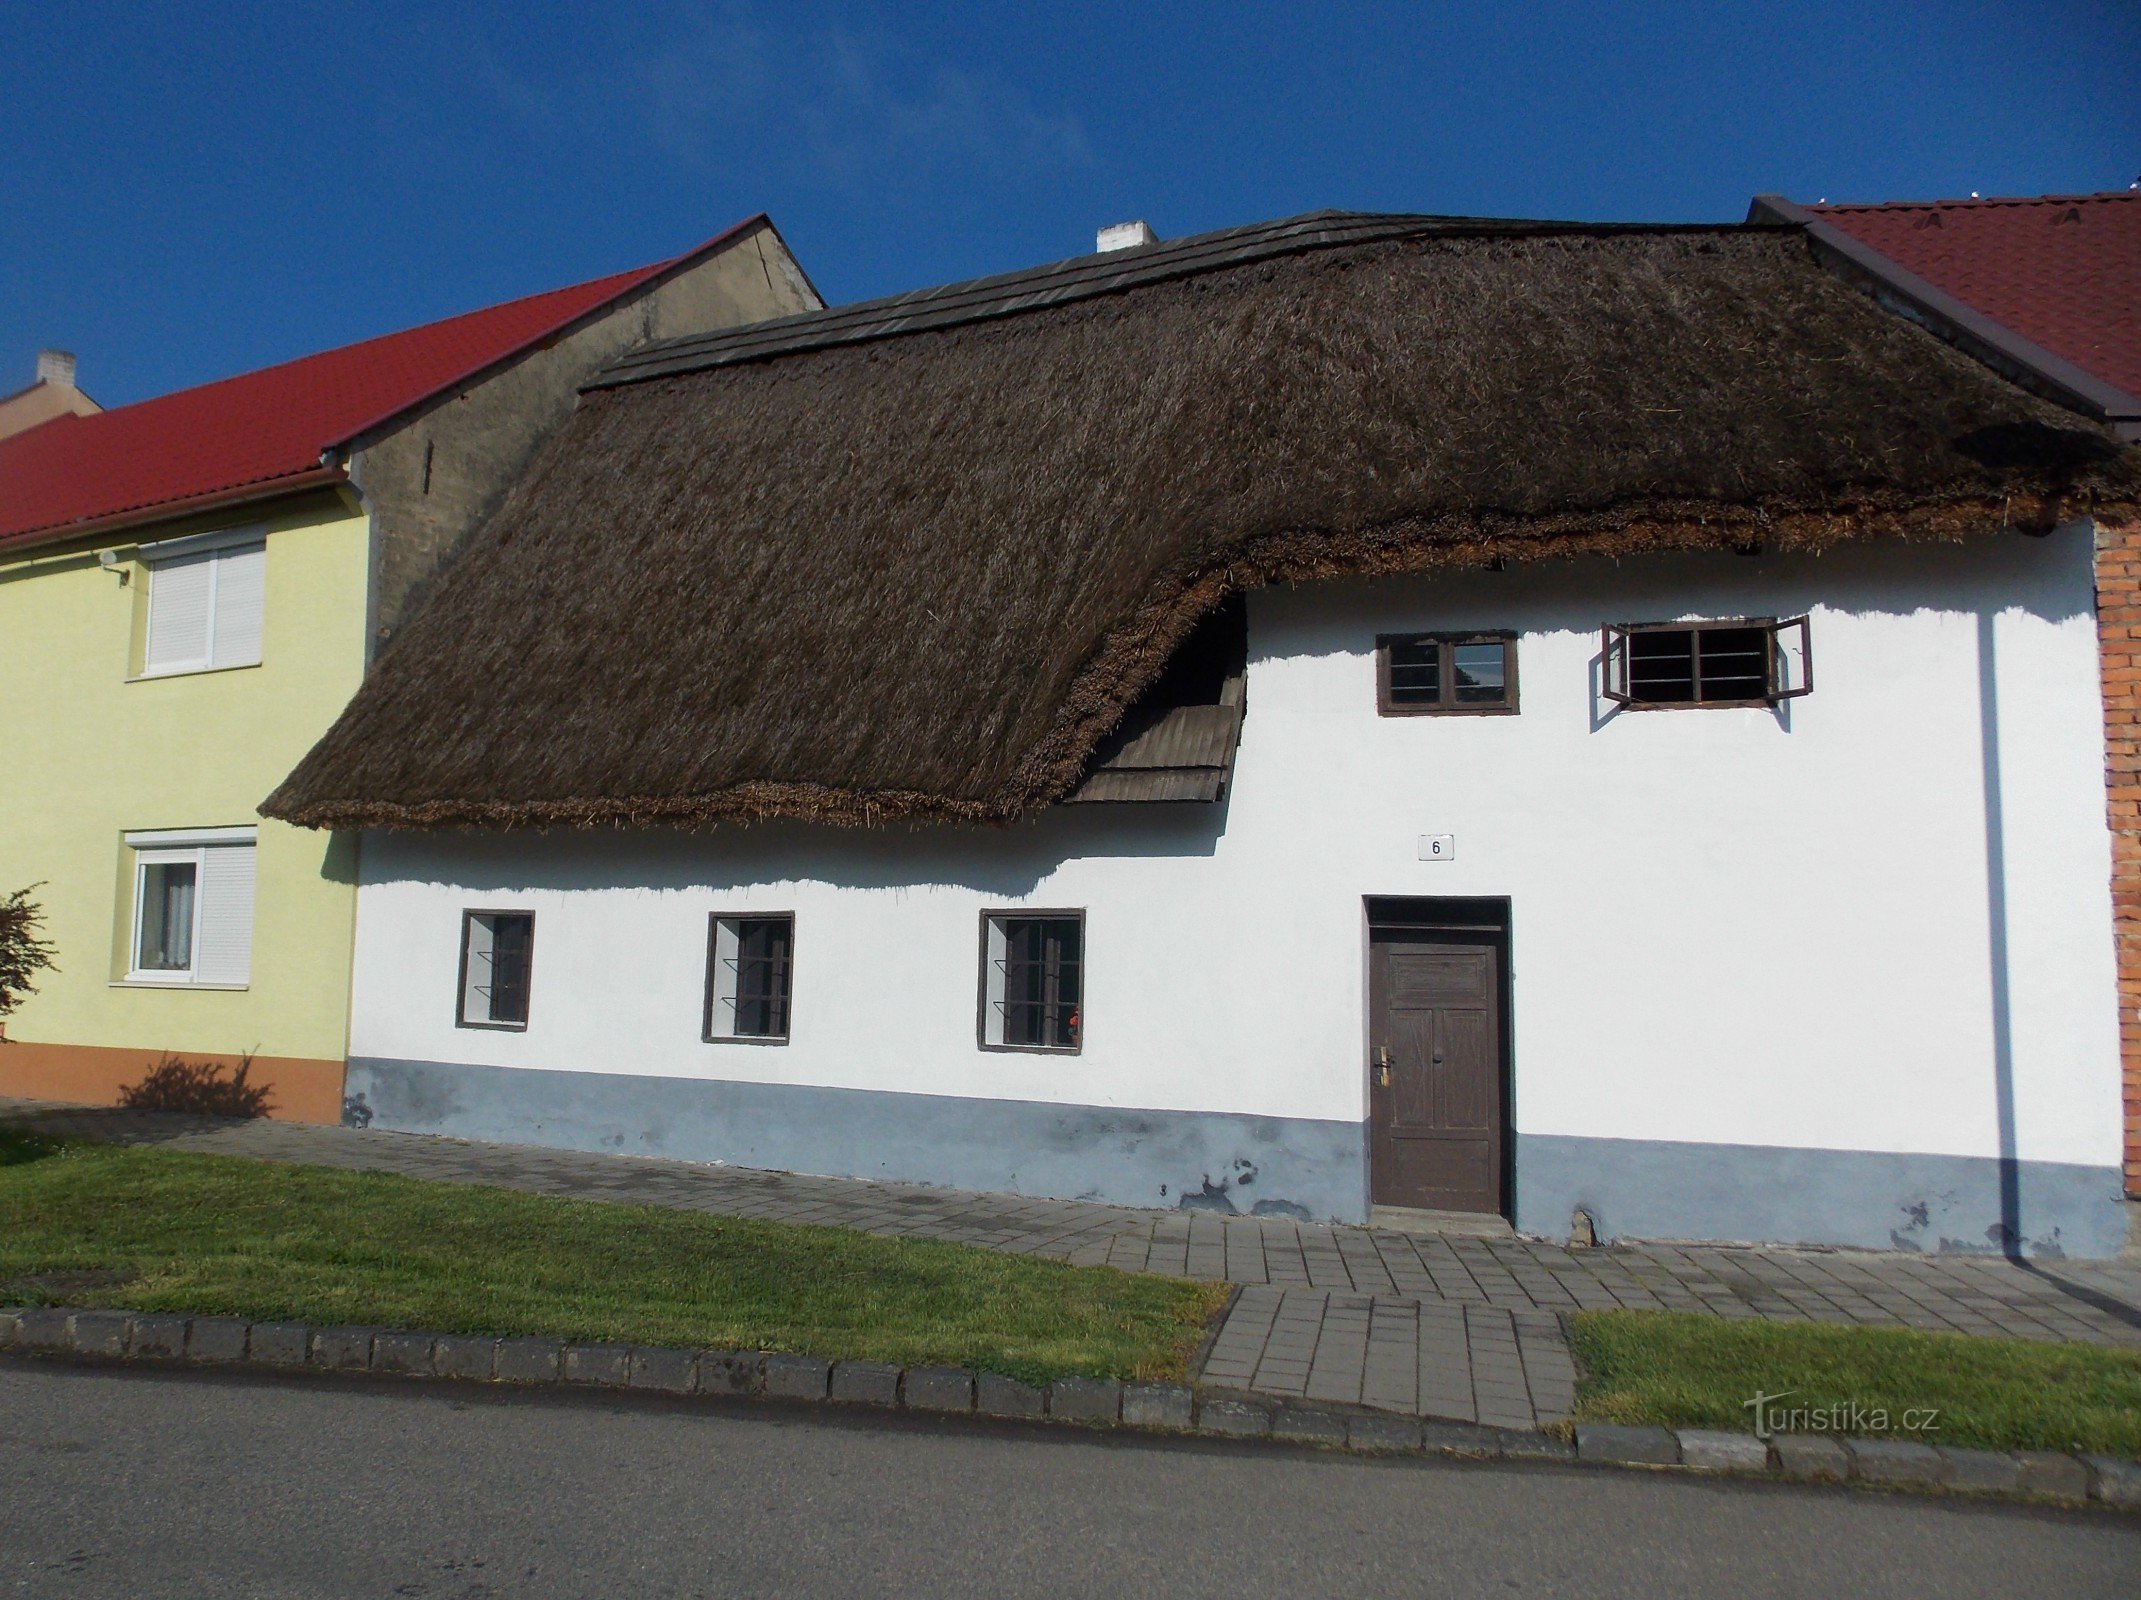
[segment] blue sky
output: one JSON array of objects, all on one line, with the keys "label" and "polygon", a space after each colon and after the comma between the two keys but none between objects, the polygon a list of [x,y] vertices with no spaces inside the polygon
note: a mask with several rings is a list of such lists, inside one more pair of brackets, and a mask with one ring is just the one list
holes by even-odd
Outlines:
[{"label": "blue sky", "polygon": [[1597,219],[1737,220],[1754,191],[1861,199],[2126,188],[2141,172],[2141,6],[2114,3],[1562,4],[925,6],[679,0],[586,4],[67,4],[6,0],[0,54],[0,392],[27,380],[40,345],[75,348],[88,391],[110,405],[669,255],[758,210],[769,210],[829,300],[854,299],[1081,253],[1099,224],[1142,216],[1166,237],[1328,206]]}]

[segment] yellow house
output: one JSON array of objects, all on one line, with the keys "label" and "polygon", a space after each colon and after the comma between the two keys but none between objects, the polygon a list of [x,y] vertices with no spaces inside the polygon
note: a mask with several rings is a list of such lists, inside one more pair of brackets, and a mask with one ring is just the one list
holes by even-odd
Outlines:
[{"label": "yellow house", "polygon": [[358,837],[301,830],[259,817],[256,807],[332,721],[441,569],[572,405],[579,383],[630,346],[818,308],[821,302],[768,219],[760,215],[671,260],[106,412],[60,415],[0,439],[0,894],[35,883],[58,964],[11,1019],[0,1052],[0,1094],[110,1105],[165,1055],[229,1064],[249,1055],[279,1117],[314,1122],[341,1118]]}]

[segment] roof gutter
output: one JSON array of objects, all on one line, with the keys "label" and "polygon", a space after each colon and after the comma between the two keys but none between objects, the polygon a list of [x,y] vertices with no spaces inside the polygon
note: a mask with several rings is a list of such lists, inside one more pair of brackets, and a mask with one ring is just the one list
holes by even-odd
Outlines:
[{"label": "roof gutter", "polygon": [[1818,259],[1836,275],[1864,291],[1889,310],[1916,323],[2016,383],[2060,405],[2111,426],[2122,441],[2141,442],[2141,401],[2026,338],[1944,291],[1804,207],[1776,195],[1759,195],[1751,202],[1747,221],[1791,223],[1804,228]]},{"label": "roof gutter", "polygon": [[346,470],[340,465],[320,467],[232,489],[218,490],[63,525],[33,530],[0,539],[0,559],[26,547],[50,544],[189,514],[256,503],[307,490],[348,483]]}]

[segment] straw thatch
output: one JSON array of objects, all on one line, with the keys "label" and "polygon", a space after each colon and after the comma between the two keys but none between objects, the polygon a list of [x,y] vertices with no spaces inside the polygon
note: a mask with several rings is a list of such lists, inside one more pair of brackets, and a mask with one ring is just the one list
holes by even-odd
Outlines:
[{"label": "straw thatch", "polygon": [[1066,795],[1101,741],[1202,614],[1255,584],[1567,555],[1708,547],[1805,549],[1875,533],[1941,537],[2136,502],[2141,468],[2098,428],[2018,390],[1825,274],[1795,229],[1581,230],[1415,236],[1299,251],[1010,315],[675,373],[592,392],[321,742],[262,809],[312,826],[702,823],[782,815],[856,824],[899,817],[1006,819]]}]

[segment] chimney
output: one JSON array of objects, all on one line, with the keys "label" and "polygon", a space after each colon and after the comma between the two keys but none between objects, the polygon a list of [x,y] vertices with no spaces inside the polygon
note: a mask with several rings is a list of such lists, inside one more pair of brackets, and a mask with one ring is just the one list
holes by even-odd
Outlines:
[{"label": "chimney", "polygon": [[1098,230],[1095,248],[1099,254],[1159,243],[1158,237],[1146,221],[1140,220],[1106,226]]},{"label": "chimney", "polygon": [[76,387],[77,357],[71,352],[55,349],[43,349],[38,354],[36,364],[36,382],[71,388]]}]

